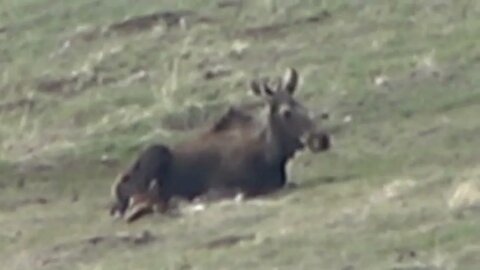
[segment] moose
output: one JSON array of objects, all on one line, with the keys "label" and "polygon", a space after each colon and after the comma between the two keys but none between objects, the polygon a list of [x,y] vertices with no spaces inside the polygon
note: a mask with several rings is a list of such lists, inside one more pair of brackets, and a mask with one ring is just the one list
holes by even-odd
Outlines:
[{"label": "moose", "polygon": [[294,94],[297,89],[299,78],[298,72],[293,68],[287,68],[283,78],[278,77],[273,87],[268,78],[255,79],[250,82],[250,90],[261,100],[242,106],[231,106],[225,114],[199,135],[191,140],[171,147],[160,144],[152,145],[143,151],[126,173],[121,174],[112,186],[112,193],[115,201],[110,211],[111,215],[124,216],[127,209],[132,208],[131,214],[126,217],[127,222],[131,222],[154,209],[163,213],[168,209],[169,201],[174,197],[184,198],[190,201],[209,192],[224,194],[228,196],[241,193],[246,199],[270,193],[284,187],[287,181],[286,166],[298,151],[308,147],[313,153],[328,150],[331,146],[331,136],[316,125],[315,117],[307,108],[294,98]]}]

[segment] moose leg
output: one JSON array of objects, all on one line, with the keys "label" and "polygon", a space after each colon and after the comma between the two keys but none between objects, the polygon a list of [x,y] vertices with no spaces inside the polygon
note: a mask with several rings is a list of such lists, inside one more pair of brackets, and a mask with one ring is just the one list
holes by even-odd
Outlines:
[{"label": "moose leg", "polygon": [[129,202],[128,208],[130,209],[125,219],[129,223],[134,221],[145,215],[155,212],[163,213],[167,211],[168,207],[168,199],[164,199],[163,193],[159,185],[159,181],[156,179],[151,180],[151,181],[147,192],[138,192],[132,195]]},{"label": "moose leg", "polygon": [[129,206],[129,210],[126,214],[125,219],[128,223],[130,223],[137,220],[141,217],[145,215],[149,214],[153,212],[153,203],[151,199],[148,195],[149,194],[142,194],[138,193],[133,195],[130,200]]},{"label": "moose leg", "polygon": [[256,173],[242,181],[242,189],[245,199],[261,196],[273,193],[285,187],[287,183],[287,176],[285,167],[285,163],[280,166],[272,167],[267,166],[263,167],[257,167]]},{"label": "moose leg", "polygon": [[132,182],[127,182],[117,188],[118,191],[117,200],[112,208],[111,213],[115,211],[121,216],[125,216],[125,220],[129,223],[134,221],[145,215],[155,212],[164,213],[168,207],[168,198],[163,193],[160,187],[159,180],[155,179],[152,179],[148,188],[139,187]]},{"label": "moose leg", "polygon": [[110,209],[110,215],[119,217],[123,216],[128,207],[129,199],[129,193],[128,191],[130,186],[128,182],[130,178],[129,174],[127,173],[125,174],[121,174],[116,180],[113,184],[111,190],[112,195],[115,201]]},{"label": "moose leg", "polygon": [[128,205],[128,200],[127,202],[123,201],[115,201],[110,208],[110,215],[116,217],[116,218],[121,217],[122,217],[127,209]]},{"label": "moose leg", "polygon": [[160,193],[159,190],[168,174],[172,160],[172,154],[167,146],[157,144],[150,146],[142,152],[126,173],[120,175],[112,187],[112,195],[116,201],[110,210],[110,215],[115,215],[124,216],[126,211],[130,209],[127,219],[136,219],[138,215],[142,216],[144,212],[150,212],[153,205]]},{"label": "moose leg", "polygon": [[159,185],[157,179],[152,179],[149,185],[141,183],[139,179],[126,179],[129,176],[123,175],[122,180],[117,182],[117,184],[112,188],[114,196],[116,200],[110,210],[110,214],[117,217],[122,217],[127,214],[126,220],[136,219],[151,211],[152,206],[156,203],[159,192],[158,191]]}]

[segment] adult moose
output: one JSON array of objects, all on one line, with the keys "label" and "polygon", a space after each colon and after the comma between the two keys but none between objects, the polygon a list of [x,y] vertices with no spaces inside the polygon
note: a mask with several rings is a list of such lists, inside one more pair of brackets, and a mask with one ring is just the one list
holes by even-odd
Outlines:
[{"label": "adult moose", "polygon": [[152,205],[160,206],[160,212],[166,210],[170,199],[176,196],[190,200],[209,192],[222,192],[232,194],[242,192],[247,198],[269,193],[284,187],[287,180],[286,165],[296,152],[307,146],[313,152],[329,150],[331,142],[330,136],[316,126],[313,115],[298,101],[294,98],[299,79],[297,71],[288,67],[283,78],[277,80],[277,84],[272,88],[267,79],[251,81],[250,87],[254,94],[261,98],[261,102],[238,107],[232,107],[212,126],[191,141],[181,143],[173,147],[157,145],[152,146],[142,153],[133,167],[116,182],[114,189],[117,202],[112,209],[112,213],[116,212],[123,215],[127,206],[127,201],[131,199],[130,206],[140,203],[141,207],[137,208],[126,220],[133,221],[152,208]]}]

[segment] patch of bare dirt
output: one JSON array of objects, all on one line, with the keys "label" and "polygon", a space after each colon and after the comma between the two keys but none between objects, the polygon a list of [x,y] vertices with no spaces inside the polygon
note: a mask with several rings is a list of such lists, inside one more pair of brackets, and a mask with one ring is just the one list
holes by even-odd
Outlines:
[{"label": "patch of bare dirt", "polygon": [[480,209],[480,181],[476,180],[479,178],[472,178],[475,180],[464,181],[456,186],[453,191],[452,194],[447,203],[450,210],[455,213],[460,214],[463,212],[467,212],[467,210],[476,210]]},{"label": "patch of bare dirt", "polygon": [[44,93],[57,94],[61,94],[67,96],[74,95],[92,87],[103,85],[108,85],[117,84],[120,86],[125,86],[137,81],[148,78],[148,73],[143,70],[135,71],[134,69],[131,74],[126,77],[122,77],[105,74],[94,66],[91,72],[74,73],[68,76],[55,78],[50,76],[38,79],[35,84],[37,90]]},{"label": "patch of bare dirt", "polygon": [[278,23],[273,24],[264,26],[253,27],[242,30],[238,35],[244,37],[260,38],[265,37],[269,37],[274,36],[280,34],[281,30],[289,27],[296,26],[302,26],[310,24],[320,23],[328,19],[332,16],[330,12],[325,10],[318,14],[298,19],[292,22]]},{"label": "patch of bare dirt", "polygon": [[152,28],[156,25],[162,22],[168,27],[180,26],[187,17],[192,17],[195,13],[192,11],[185,11],[167,11],[157,12],[149,14],[131,17],[119,22],[114,23],[109,26],[107,31],[114,32],[132,33],[133,32],[144,31]]},{"label": "patch of bare dirt", "polygon": [[138,234],[126,234],[112,235],[96,236],[76,241],[59,244],[40,252],[36,259],[36,265],[39,267],[51,266],[57,264],[75,261],[86,260],[91,256],[98,255],[99,252],[106,247],[113,248],[124,245],[128,245],[130,247],[138,247],[150,244],[159,239],[149,231],[143,231]]},{"label": "patch of bare dirt", "polygon": [[31,198],[14,201],[4,202],[0,202],[0,209],[4,210],[13,211],[17,210],[19,208],[32,205],[44,205],[49,203],[49,199],[41,197],[36,197],[38,198]]},{"label": "patch of bare dirt", "polygon": [[244,0],[223,0],[218,2],[217,5],[218,8],[230,8],[234,7],[239,8],[243,6]]},{"label": "patch of bare dirt", "polygon": [[7,112],[12,111],[16,109],[22,108],[26,108],[30,110],[34,107],[36,101],[30,98],[21,98],[16,100],[10,101],[8,101],[0,103],[0,112]]},{"label": "patch of bare dirt", "polygon": [[211,18],[199,15],[193,11],[187,10],[179,10],[177,11],[159,11],[148,14],[133,16],[106,26],[88,27],[79,27],[75,32],[72,37],[68,38],[64,43],[64,46],[68,46],[77,41],[91,42],[96,39],[113,34],[132,34],[151,30],[156,26],[163,23],[167,28],[182,27],[189,25],[200,23],[211,23],[215,20]]},{"label": "patch of bare dirt", "polygon": [[255,239],[255,234],[245,234],[243,235],[230,235],[218,238],[210,241],[204,244],[204,247],[211,249],[226,247],[233,246],[245,241],[251,241]]},{"label": "patch of bare dirt", "polygon": [[81,91],[96,84],[97,80],[96,75],[88,76],[83,76],[79,74],[76,74],[66,77],[55,78],[51,77],[47,77],[37,80],[36,84],[36,88],[41,92],[47,93],[66,94]]},{"label": "patch of bare dirt", "polygon": [[224,66],[220,65],[217,65],[206,70],[203,75],[203,78],[207,80],[210,80],[222,77],[228,76],[232,74],[232,69],[229,67]]}]

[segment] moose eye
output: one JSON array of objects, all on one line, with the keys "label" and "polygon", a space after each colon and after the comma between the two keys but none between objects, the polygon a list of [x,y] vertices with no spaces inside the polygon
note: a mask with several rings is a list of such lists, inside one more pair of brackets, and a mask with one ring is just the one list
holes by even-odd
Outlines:
[{"label": "moose eye", "polygon": [[288,119],[290,118],[292,114],[291,110],[287,110],[289,109],[282,111],[282,114],[284,118]]}]

